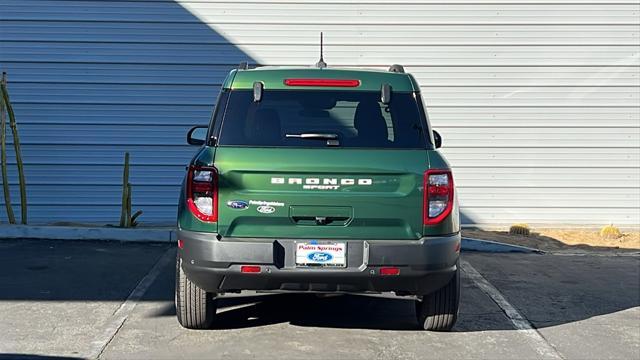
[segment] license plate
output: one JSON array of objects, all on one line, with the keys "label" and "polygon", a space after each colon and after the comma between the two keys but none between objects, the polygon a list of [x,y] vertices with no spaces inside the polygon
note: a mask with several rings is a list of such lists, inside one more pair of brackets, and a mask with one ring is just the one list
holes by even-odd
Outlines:
[{"label": "license plate", "polygon": [[315,266],[338,267],[346,267],[346,243],[322,243],[305,242],[296,244],[296,266]]}]

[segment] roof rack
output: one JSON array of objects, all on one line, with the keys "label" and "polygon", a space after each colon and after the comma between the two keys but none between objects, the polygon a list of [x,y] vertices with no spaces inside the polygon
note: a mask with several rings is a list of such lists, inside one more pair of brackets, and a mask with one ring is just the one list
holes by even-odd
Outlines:
[{"label": "roof rack", "polygon": [[237,69],[240,70],[247,70],[248,68],[248,62],[244,61],[240,63]]},{"label": "roof rack", "polygon": [[394,64],[390,66],[388,70],[390,72],[399,73],[403,73],[405,72],[403,66],[398,64]]}]

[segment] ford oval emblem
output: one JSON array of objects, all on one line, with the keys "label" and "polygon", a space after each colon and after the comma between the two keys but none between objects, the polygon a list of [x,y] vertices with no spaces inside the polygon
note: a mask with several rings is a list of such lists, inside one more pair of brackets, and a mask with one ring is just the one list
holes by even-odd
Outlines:
[{"label": "ford oval emblem", "polygon": [[270,214],[275,212],[275,208],[271,206],[259,206],[257,209],[258,212],[265,214]]},{"label": "ford oval emblem", "polygon": [[242,210],[246,209],[250,206],[249,205],[247,202],[239,200],[233,200],[227,202],[227,206],[233,209],[237,209]]},{"label": "ford oval emblem", "polygon": [[326,262],[330,261],[334,258],[331,254],[323,252],[313,252],[309,254],[308,253],[307,258],[310,260],[316,262]]}]

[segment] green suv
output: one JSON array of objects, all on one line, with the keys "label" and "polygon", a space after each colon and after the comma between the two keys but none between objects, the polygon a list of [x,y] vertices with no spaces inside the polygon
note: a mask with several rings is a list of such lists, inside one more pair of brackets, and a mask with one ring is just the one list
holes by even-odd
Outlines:
[{"label": "green suv", "polygon": [[188,167],[180,195],[177,224],[178,250],[176,269],[176,316],[183,327],[196,329],[211,327],[215,321],[216,299],[219,295],[247,290],[323,293],[371,293],[390,292],[415,299],[419,327],[429,330],[450,330],[457,319],[460,293],[459,257],[461,240],[457,199],[450,166],[438,150],[441,140],[437,132],[431,130],[417,81],[397,64],[387,71],[311,68],[240,68],[231,71],[224,82],[210,125],[193,127],[186,136],[189,144],[201,146]]}]

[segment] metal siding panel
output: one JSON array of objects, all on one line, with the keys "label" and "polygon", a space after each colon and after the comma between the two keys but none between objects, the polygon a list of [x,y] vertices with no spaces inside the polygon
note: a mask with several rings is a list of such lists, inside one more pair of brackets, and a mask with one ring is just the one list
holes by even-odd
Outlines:
[{"label": "metal siding panel", "polygon": [[580,148],[559,147],[555,148],[544,146],[526,148],[521,146],[515,147],[460,147],[456,148],[447,146],[442,150],[448,160],[458,168],[467,167],[536,168],[589,168],[597,164],[599,169],[616,168],[622,168],[629,167],[629,164],[640,164],[640,152],[627,148],[584,147]]},{"label": "metal siding panel", "polygon": [[[542,46],[527,45],[510,47],[501,46],[467,45],[444,46],[440,45],[413,46],[407,45],[341,45],[326,44],[325,49],[327,60],[331,59],[333,64],[343,66],[380,66],[391,63],[400,57],[407,66],[470,66],[474,65],[491,66],[551,65],[560,66],[589,66],[612,65],[624,61],[619,65],[636,66],[640,65],[640,59],[637,47],[608,45]],[[200,45],[194,44],[173,44],[169,46],[163,44],[95,43],[55,42],[6,42],[3,46],[0,61],[17,62],[29,57],[33,62],[74,63],[172,64],[193,65],[204,65],[212,63],[226,64],[234,66],[250,57],[261,59],[260,64],[279,65],[309,65],[318,55],[318,45],[247,45],[213,44]]]},{"label": "metal siding panel", "polygon": [[[619,4],[562,4],[551,6],[547,3],[533,4],[406,4],[368,4],[364,5],[344,3],[331,6],[311,3],[288,4],[277,2],[263,3],[237,2],[230,6],[228,2],[195,2],[182,1],[178,3],[160,2],[139,3],[80,1],[53,1],[5,0],[0,3],[3,9],[3,18],[8,20],[105,21],[128,21],[132,22],[149,21],[161,22],[165,21],[194,23],[201,22],[219,24],[291,23],[304,24],[396,24],[401,23],[432,24],[492,24],[496,23],[549,24],[613,24],[617,23],[632,24],[637,21],[633,14],[640,6]],[[198,14],[198,19],[181,9],[181,5],[190,11]]]},{"label": "metal siding panel", "polygon": [[77,104],[61,103],[57,104],[47,103],[22,103],[19,98],[14,100],[16,113],[20,113],[20,123],[29,124],[93,124],[167,126],[182,124],[205,125],[209,123],[212,108],[212,104],[195,106],[145,105],[138,105],[132,104],[128,105],[108,103],[99,105],[93,104]]},{"label": "metal siding panel", "polygon": [[[640,96],[634,87],[474,87],[422,87],[421,90],[429,107],[455,106],[530,107],[534,106],[543,107],[559,106],[568,107],[608,107],[623,106],[632,107],[640,104]],[[211,104],[217,96],[219,87],[203,85],[148,85],[126,84],[65,84],[15,83],[12,88],[16,103],[63,104],[105,104],[114,103],[119,104],[205,106]]]},{"label": "metal siding panel", "polygon": [[[28,217],[30,224],[48,224],[73,225],[78,223],[85,224],[118,224],[120,217],[120,205],[104,205],[98,204],[68,205],[57,203],[54,205],[31,205],[28,209]],[[174,225],[176,216],[176,207],[164,205],[148,205],[143,208],[144,213],[137,219],[146,225]],[[14,204],[13,209],[19,220],[20,207]],[[0,217],[6,218],[4,205],[0,209]],[[132,207],[134,211],[139,209],[136,203]]]},{"label": "metal siding panel", "polygon": [[[200,23],[173,23],[169,26],[163,23],[73,22],[7,21],[0,23],[0,29],[5,39],[13,41],[59,41],[62,37],[67,42],[154,43],[177,43],[218,44],[227,42],[223,36],[228,33],[234,35],[234,43],[244,45],[261,44],[300,45],[298,44],[315,45],[317,34],[321,31],[325,32],[330,43],[336,45],[373,44],[418,45],[463,45],[474,44],[497,45],[546,45],[550,44],[571,45],[635,45],[640,39],[635,25],[620,25],[604,27],[596,25],[549,25],[544,27],[528,25],[513,25],[507,31],[503,25],[480,25],[472,27],[461,25],[411,25],[395,24],[391,26],[369,25],[347,28],[343,25],[285,24],[255,24],[249,27],[244,24],[226,24],[218,37],[206,36],[199,32],[208,25]],[[85,33],[92,33],[91,39],[87,39]]]},{"label": "metal siding panel", "polygon": [[[35,164],[25,165],[25,175],[28,180],[28,185],[52,185],[51,192],[61,185],[94,185],[98,186],[109,185],[122,185],[122,164],[104,165],[99,163],[93,164]],[[134,162],[130,167],[130,182],[133,186],[134,198],[137,187],[167,185],[175,185],[180,184],[184,176],[185,164],[173,165],[139,165]],[[15,165],[9,165],[9,183],[18,185]],[[59,204],[65,204],[70,200],[62,197]],[[173,199],[176,193],[170,194],[157,194],[161,197],[170,195]],[[73,151],[69,150],[69,157]]]},{"label": "metal siding panel", "polygon": [[[406,71],[423,80],[422,85],[427,89],[434,86],[447,87],[455,86],[476,87],[516,86],[523,87],[566,86],[594,87],[603,86],[636,86],[640,83],[637,67],[627,66],[616,67],[614,74],[608,66],[529,67],[453,66],[405,66]],[[205,65],[113,64],[85,64],[81,67],[72,63],[33,63],[5,62],[5,67],[12,75],[12,83],[60,83],[87,84],[138,84],[177,85],[208,85],[216,87],[222,83],[229,71],[229,66]],[[369,67],[384,70],[389,67]]]},{"label": "metal siding panel", "polygon": [[[35,223],[61,221],[118,222],[123,152],[131,152],[134,208],[144,209],[143,222],[173,224],[177,190],[194,148],[184,145],[185,130],[191,125],[207,124],[220,83],[234,64],[244,61],[274,65],[309,65],[317,59],[317,32],[325,31],[325,55],[330,65],[385,68],[392,63],[401,63],[417,78],[429,108],[430,122],[444,135],[444,151],[454,168],[465,223],[491,224],[517,222],[564,224],[640,224],[640,63],[639,4],[633,0],[609,4],[593,1],[568,0],[558,4],[533,0],[404,1],[393,5],[381,0],[329,1],[259,0],[250,3],[203,0],[176,1],[62,1],[0,0],[0,67],[9,71],[10,88],[19,120],[31,203],[29,218]],[[9,150],[11,182],[16,184],[14,156]]]},{"label": "metal siding panel", "polygon": [[637,127],[640,122],[640,113],[637,107],[546,107],[463,107],[429,107],[430,120],[433,126],[438,128],[451,127],[537,127],[546,128],[550,131],[557,127],[602,127],[603,123],[608,127]]},{"label": "metal siding panel", "polygon": [[640,140],[640,132],[632,127],[626,129],[605,127],[593,128],[555,128],[551,131],[544,128],[528,128],[524,127],[506,128],[444,128],[440,131],[446,142],[448,148],[457,147],[471,148],[498,147],[516,148],[521,147],[552,147],[556,148],[595,147],[605,148],[610,147],[621,147],[628,148],[630,152],[635,150]]}]

